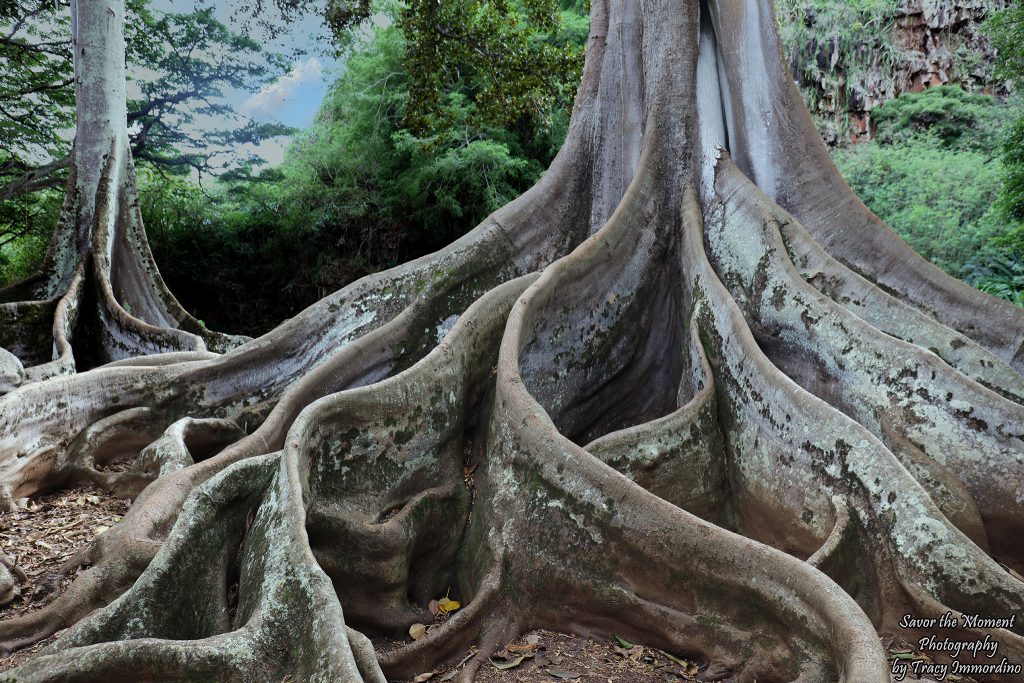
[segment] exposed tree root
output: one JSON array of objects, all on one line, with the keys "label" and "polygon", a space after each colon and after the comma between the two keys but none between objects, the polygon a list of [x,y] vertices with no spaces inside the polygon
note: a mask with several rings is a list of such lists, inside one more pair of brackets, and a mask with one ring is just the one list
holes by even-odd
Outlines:
[{"label": "exposed tree root", "polygon": [[[872,422],[864,415],[861,424],[848,424],[831,408],[816,409],[812,420],[799,418],[815,400],[798,388],[788,389],[789,399],[765,395],[764,376],[780,372],[764,357],[735,307],[733,319],[745,329],[715,339],[715,346],[729,348],[731,340],[749,339],[740,355],[722,358],[742,393],[732,401],[748,410],[760,410],[776,431],[813,435],[802,443],[794,439],[778,451],[786,454],[779,468],[753,459],[746,477],[759,488],[778,484],[760,495],[764,504],[773,504],[789,525],[803,528],[809,539],[814,537],[815,507],[802,490],[783,495],[784,489],[810,485],[795,475],[820,477],[812,489],[819,497],[829,492],[828,480],[834,478],[833,491],[845,493],[846,500],[857,509],[870,546],[877,549],[876,556],[892,556],[892,563],[881,569],[896,573],[881,580],[900,583],[909,594],[935,595],[936,600],[964,612],[1000,615],[1018,614],[1024,607],[1022,585],[951,524],[912,476],[880,442],[863,428]],[[773,267],[788,265],[779,239],[773,248],[755,238],[757,229],[771,234],[771,222],[743,220],[742,210],[760,201],[745,188],[723,188],[724,208],[716,213],[722,218],[708,233],[712,246],[732,221],[743,224],[748,240],[741,256],[732,242],[728,265],[722,265],[725,281],[738,283],[732,294],[750,310],[750,319],[759,323],[766,318],[773,324],[770,341],[811,338],[803,353],[832,353],[843,358],[839,347],[830,347],[822,331],[828,329],[827,314],[849,315],[831,302],[814,302],[809,292],[815,292],[799,278],[783,278],[799,292],[783,296],[804,296],[803,301],[771,304],[781,280],[773,278]],[[856,392],[868,379],[855,374],[872,365],[867,356],[846,362],[853,374],[843,378],[843,397],[820,390],[819,396],[845,409],[871,399],[872,394]],[[895,627],[907,599],[877,618],[884,627]],[[865,326],[856,334],[844,333],[850,346],[871,342],[873,331]],[[888,346],[876,345],[875,354],[901,352],[906,345],[892,339]],[[960,449],[947,452],[947,457],[975,452],[979,442],[970,438]],[[1003,651],[1020,651],[1020,634],[1005,636]],[[987,391],[998,410],[1017,410],[1017,406]],[[1010,458],[1006,465],[992,465],[997,472],[1020,459],[1020,451],[995,450]],[[775,313],[790,313],[796,320],[785,325]],[[750,358],[758,358],[764,366],[750,373]],[[775,361],[791,369],[792,352],[787,363],[778,354]],[[792,500],[788,510],[778,510],[778,501]],[[781,544],[781,529],[775,528],[773,544]],[[744,260],[748,264],[745,275],[734,268]],[[904,364],[889,358],[887,368],[899,368]],[[932,354],[917,349],[915,358],[925,359]],[[824,373],[840,365],[834,361],[823,368]],[[1009,496],[1020,479],[1011,478]],[[797,375],[816,389],[807,374]],[[846,323],[852,326],[861,320],[850,316]],[[753,277],[760,271],[762,280],[754,286]],[[750,414],[743,424],[757,423]],[[949,366],[937,364],[937,375]],[[746,281],[746,294],[738,288]],[[813,315],[810,325],[802,319]],[[827,439],[830,431],[839,438]],[[800,463],[805,456],[815,459]]]},{"label": "exposed tree root", "polygon": [[[947,274],[918,255],[856,197],[829,158],[827,148],[816,142],[817,132],[784,60],[769,0],[752,0],[743,3],[709,2],[718,40],[721,72],[727,85],[724,89],[729,148],[740,169],[772,199],[794,216],[828,253],[864,277],[951,328],[971,338],[1012,365],[1019,373],[1024,367],[1024,320],[1010,303],[991,298]],[[752,52],[763,57],[750,58]]]},{"label": "exposed tree root", "polygon": [[[128,515],[61,568],[78,578],[46,608],[0,624],[0,649],[17,649],[69,628],[55,643],[8,676],[11,680],[366,681],[377,683],[430,671],[478,646],[458,675],[465,683],[512,637],[535,626],[622,636],[711,664],[707,677],[733,681],[888,682],[890,668],[876,632],[898,630],[903,615],[1019,617],[1008,629],[950,629],[949,637],[994,637],[1011,662],[1024,660],[1024,583],[1000,564],[1021,569],[1024,390],[1017,347],[1024,336],[1024,315],[935,275],[856,205],[812,138],[781,61],[768,2],[594,0],[587,62],[566,146],[539,184],[449,248],[359,281],[239,348],[216,347],[161,294],[132,204],[131,167],[109,161],[98,201],[94,256],[54,271],[75,275],[35,303],[5,307],[2,332],[0,419],[0,482],[8,502],[82,480],[137,498]],[[39,381],[37,366],[68,373],[79,354],[69,335],[50,361],[29,322],[56,315],[68,331],[81,328],[87,307],[99,332],[94,371]],[[423,637],[376,656],[367,636],[405,637],[416,623],[431,625]],[[435,624],[429,604],[447,594],[463,608]],[[85,294],[73,301],[60,294],[75,283]],[[935,633],[911,627],[905,638]]]},{"label": "exposed tree root", "polygon": [[1024,408],[966,378],[929,351],[888,336],[827,299],[803,281],[787,257],[778,229],[779,215],[771,213],[769,201],[726,161],[722,166],[722,217],[707,234],[724,281],[738,283],[730,292],[745,310],[769,357],[807,389],[850,415],[882,440],[942,506],[947,517],[960,522],[961,529],[985,549],[989,538],[999,554],[1015,564],[1021,562],[1023,521],[1015,511],[1021,498],[1024,472]]},{"label": "exposed tree root", "polygon": [[[134,174],[126,151],[118,151],[115,145],[100,181],[94,228],[80,235],[75,193],[69,192],[70,201],[66,202],[42,274],[0,291],[0,325],[0,339],[6,349],[18,357],[23,367],[8,388],[74,372],[79,365],[90,367],[114,360],[147,354],[180,351],[227,350],[244,342],[245,338],[211,332],[184,310],[163,283],[147,246],[137,203]],[[73,173],[68,186],[74,188],[77,176]]]},{"label": "exposed tree root", "polygon": [[27,578],[24,572],[14,564],[14,562],[0,551],[0,607],[9,603],[19,594],[18,582],[24,582]]}]

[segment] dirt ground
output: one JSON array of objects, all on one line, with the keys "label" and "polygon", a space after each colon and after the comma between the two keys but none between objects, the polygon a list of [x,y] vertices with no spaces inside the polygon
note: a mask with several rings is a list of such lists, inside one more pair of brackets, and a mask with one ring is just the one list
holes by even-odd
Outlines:
[{"label": "dirt ground", "polygon": [[[697,676],[707,671],[707,665],[675,657],[659,650],[611,637],[607,640],[588,638],[536,629],[524,635],[482,665],[475,680],[484,683],[525,683],[561,681],[575,681],[579,683],[664,683],[701,680]],[[451,680],[457,672],[454,668],[439,673],[427,680]]]},{"label": "dirt ground", "polygon": [[[92,485],[42,496],[32,501],[22,500],[17,511],[0,513],[0,550],[26,576],[19,586],[20,594],[9,604],[0,608],[0,620],[6,620],[41,608],[67,587],[78,571],[72,571],[68,577],[59,578],[57,574],[63,565],[97,536],[118,522],[129,507],[128,501],[118,500]],[[36,645],[0,658],[0,671],[5,671],[18,665],[57,638],[58,634]]]},{"label": "dirt ground", "polygon": [[[610,634],[603,638],[590,638],[536,629],[514,641],[481,666],[475,680],[481,683],[679,683],[721,680],[723,673],[707,662],[691,661],[660,650],[629,642]],[[33,501],[22,501],[17,512],[0,514],[0,549],[26,576],[13,603],[0,608],[0,621],[41,608],[64,589],[78,571],[62,578],[56,576],[61,567],[89,542],[120,521],[131,502],[114,498],[95,487],[90,486],[42,496]],[[462,661],[433,672],[423,672],[409,683],[445,683],[453,680],[476,651],[471,648]],[[892,659],[929,659],[909,644],[884,634],[881,639]],[[16,667],[59,637],[58,633],[34,646],[0,658],[0,672]],[[382,640],[373,642],[379,650],[399,646],[400,642]],[[972,679],[949,676],[950,683],[978,683]],[[929,678],[914,678],[912,674],[905,679],[917,683],[931,683]]]},{"label": "dirt ground", "polygon": [[[516,640],[482,666],[474,680],[480,683],[557,683],[562,680],[583,683],[682,683],[689,681],[707,681],[730,680],[725,672],[706,662],[692,661],[652,648],[622,640],[614,635],[603,638],[590,638],[536,629]],[[897,658],[907,661],[920,660],[931,661],[926,654],[915,651],[908,643],[884,634],[881,639],[889,654],[890,661]],[[405,683],[445,682],[454,680],[461,667],[476,651],[472,650],[466,652],[466,659],[455,666],[432,672],[425,672]],[[945,679],[954,683],[979,683],[971,678],[951,675]],[[916,683],[938,683],[927,677],[916,677],[912,673],[904,680]]]}]

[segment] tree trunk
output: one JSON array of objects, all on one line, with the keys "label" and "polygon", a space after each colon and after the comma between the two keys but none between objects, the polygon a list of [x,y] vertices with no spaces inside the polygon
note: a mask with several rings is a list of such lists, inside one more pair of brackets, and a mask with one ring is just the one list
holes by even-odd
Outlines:
[{"label": "tree trunk", "polygon": [[141,220],[126,124],[124,1],[71,2],[76,105],[76,135],[65,202],[41,273],[0,290],[0,345],[4,360],[0,377],[0,393],[34,381],[137,355],[186,351],[206,358],[208,348],[220,351],[239,345],[244,339],[211,332],[183,309],[163,283],[150,252]]},{"label": "tree trunk", "polygon": [[[479,645],[459,675],[468,682],[488,656],[523,630],[538,626],[623,637],[711,663],[708,680],[887,682],[889,666],[877,632],[897,632],[912,642],[929,631],[898,628],[901,617],[972,613],[995,618],[1024,614],[1024,586],[1009,570],[1024,569],[1024,378],[1020,376],[1024,314],[937,273],[857,202],[830,163],[782,61],[769,0],[594,0],[586,66],[565,145],[539,184],[438,253],[358,281],[248,344],[218,357],[147,356],[23,387],[0,399],[0,474],[12,499],[86,480],[138,499],[123,520],[63,568],[79,577],[53,603],[32,614],[0,623],[0,646],[17,649],[69,626],[58,641],[12,674],[16,680],[386,680],[428,671]],[[366,635],[404,636],[411,623],[431,621],[426,604],[447,591],[466,606],[422,638],[375,656]],[[1024,626],[1018,618],[1008,630],[942,632],[957,641],[992,635],[1011,662],[1024,659]],[[101,472],[98,465],[133,458],[126,473]]]}]

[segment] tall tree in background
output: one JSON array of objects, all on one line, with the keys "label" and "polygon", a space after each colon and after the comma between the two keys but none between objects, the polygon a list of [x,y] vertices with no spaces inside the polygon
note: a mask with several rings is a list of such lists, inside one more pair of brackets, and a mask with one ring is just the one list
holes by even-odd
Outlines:
[{"label": "tall tree in background", "polygon": [[[377,681],[428,671],[479,644],[460,674],[465,681],[512,636],[532,626],[616,634],[711,663],[710,679],[888,682],[890,669],[876,631],[895,629],[903,614],[1020,615],[1024,601],[1021,499],[1024,479],[1024,314],[945,275],[912,252],[854,197],[829,160],[780,54],[770,0],[594,0],[587,59],[566,143],[539,183],[444,250],[347,286],[265,335],[220,357],[152,355],[22,387],[0,399],[0,474],[12,499],[83,480],[138,498],[126,517],[63,569],[81,574],[50,606],[0,625],[0,645],[13,650],[69,627],[56,643],[10,675],[19,681],[119,679]],[[78,161],[91,148],[96,165],[76,178],[76,189],[98,174],[97,236],[111,224],[112,195],[131,196],[122,116],[112,109],[123,88],[109,34],[107,56],[80,62],[107,94],[79,100],[80,116],[97,118],[75,148]],[[375,655],[367,635],[398,636],[431,617],[426,604],[449,589],[466,607],[416,640]],[[80,37],[116,31],[117,4],[78,11]],[[1024,659],[1024,624],[988,632],[1011,661]],[[145,299],[146,283],[121,280],[123,295]],[[106,462],[135,457],[126,472],[102,471]],[[946,633],[967,641],[984,635],[966,628]]]},{"label": "tall tree in background", "polygon": [[[128,63],[145,76],[136,81],[141,95],[128,101],[129,138],[133,156],[166,171],[187,167],[203,173],[218,170],[215,158],[233,148],[292,131],[281,126],[244,120],[221,100],[225,88],[254,91],[285,69],[283,56],[265,52],[255,40],[232,32],[213,17],[212,9],[198,9],[191,14],[153,13],[145,0],[129,0],[126,4],[128,20],[126,45]],[[7,66],[0,79],[0,202],[43,189],[63,186],[71,159],[66,131],[74,126],[74,96],[69,13],[67,0],[32,0],[27,3],[0,5],[0,55]],[[197,115],[218,120],[223,128],[192,132]]]},{"label": "tall tree in background", "polygon": [[[125,84],[113,90],[106,71],[124,81],[123,58],[111,57],[111,49],[125,53],[124,30],[113,26],[120,48],[106,48],[106,34],[98,37],[91,54],[80,33],[74,54],[74,89],[69,71],[74,43],[59,33],[72,33],[81,25],[72,14],[70,27],[63,21],[62,3],[39,0],[23,7],[5,9],[4,18],[10,25],[1,47],[13,69],[0,80],[0,131],[4,132],[0,163],[0,232],[4,239],[46,228],[34,219],[40,200],[30,194],[68,183],[68,170],[76,193],[68,193],[41,273],[0,290],[0,344],[17,358],[4,354],[4,386],[74,371],[76,363],[88,366],[141,353],[207,348],[223,350],[239,340],[210,332],[182,309],[163,284],[147,247],[134,191],[133,156],[164,173],[210,172],[218,168],[217,156],[289,131],[284,126],[249,121],[233,127],[227,125],[238,117],[219,99],[225,88],[253,88],[284,66],[280,57],[264,53],[253,40],[232,34],[205,9],[189,15],[151,15],[143,1],[104,11],[122,26],[126,11],[132,18],[127,53],[134,63],[160,75],[140,82],[141,98],[125,100]],[[61,134],[71,119],[68,99],[77,100],[76,147],[67,153],[68,140]],[[201,133],[194,125],[197,116],[220,119],[226,127]],[[102,183],[111,195],[101,203],[100,224],[96,226],[96,196]],[[114,65],[91,66],[95,61],[122,59],[118,71]],[[111,112],[124,115],[126,123],[111,121]],[[98,73],[102,81],[89,82]]]}]

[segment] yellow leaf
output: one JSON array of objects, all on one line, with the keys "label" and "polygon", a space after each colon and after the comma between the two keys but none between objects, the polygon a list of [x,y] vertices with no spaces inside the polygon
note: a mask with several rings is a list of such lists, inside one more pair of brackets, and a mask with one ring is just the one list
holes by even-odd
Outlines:
[{"label": "yellow leaf", "polygon": [[461,606],[460,602],[445,597],[436,604],[440,613],[445,614],[458,610]]},{"label": "yellow leaf", "polygon": [[409,633],[413,640],[418,640],[423,637],[426,633],[427,629],[424,625],[419,623],[416,623],[409,627]]}]

